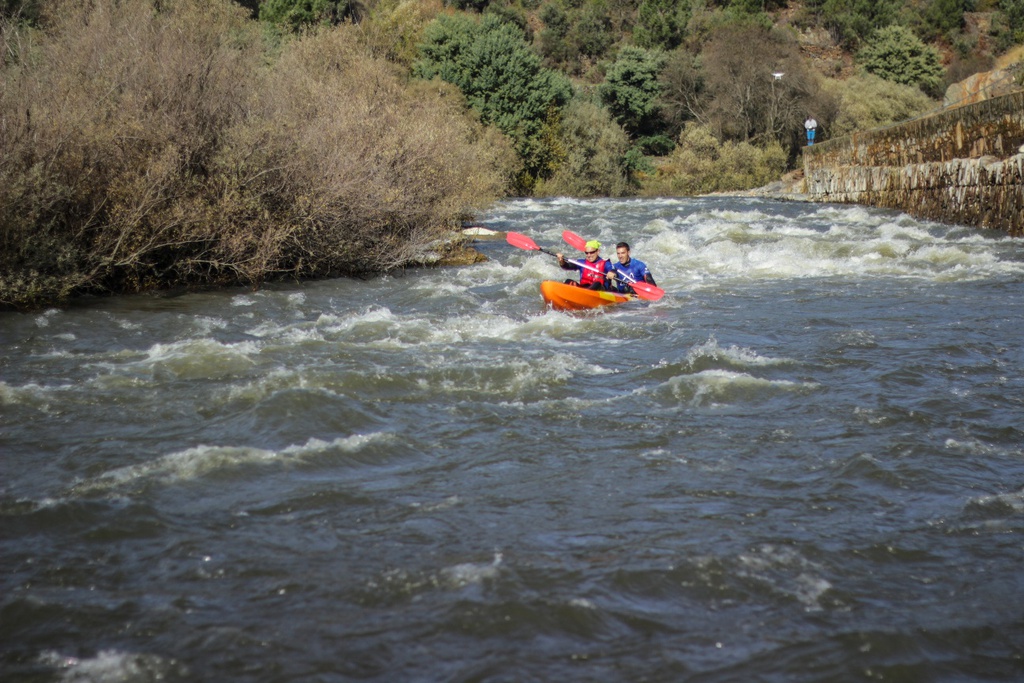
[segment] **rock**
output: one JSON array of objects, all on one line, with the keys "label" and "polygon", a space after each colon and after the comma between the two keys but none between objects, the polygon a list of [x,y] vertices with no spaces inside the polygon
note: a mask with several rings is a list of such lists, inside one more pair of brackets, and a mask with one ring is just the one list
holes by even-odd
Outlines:
[{"label": "rock", "polygon": [[944,107],[953,107],[980,102],[984,100],[1014,92],[1020,89],[1015,80],[1013,73],[1007,69],[996,69],[996,70],[975,74],[957,83],[952,84],[947,88],[944,99]]}]

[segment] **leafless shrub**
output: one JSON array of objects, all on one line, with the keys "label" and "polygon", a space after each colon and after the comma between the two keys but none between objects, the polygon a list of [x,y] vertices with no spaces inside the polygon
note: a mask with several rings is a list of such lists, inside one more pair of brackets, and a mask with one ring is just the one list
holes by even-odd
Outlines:
[{"label": "leafless shrub", "polygon": [[1,25],[0,100],[0,305],[23,307],[48,303],[78,292],[123,292],[175,285],[254,283],[283,273],[298,277],[377,271],[405,264],[444,228],[499,192],[508,158],[503,141],[465,118],[458,98],[442,86],[408,90],[384,60],[368,56],[347,25],[306,35],[284,45],[278,62],[263,52],[258,28],[241,8],[226,0],[63,0],[52,5],[40,31]]},{"label": "leafless shrub", "polygon": [[281,220],[291,227],[288,257],[301,265],[297,273],[305,275],[384,270],[407,264],[428,243],[453,227],[451,222],[483,199],[494,197],[505,180],[500,171],[512,159],[510,150],[465,117],[461,98],[449,85],[436,83],[407,87],[388,62],[365,55],[351,35],[358,28],[349,26],[308,34],[289,44],[262,91],[257,105],[259,114],[245,127],[255,125],[265,132],[265,160],[250,170],[260,176],[243,182],[256,183],[258,196],[282,208]]}]

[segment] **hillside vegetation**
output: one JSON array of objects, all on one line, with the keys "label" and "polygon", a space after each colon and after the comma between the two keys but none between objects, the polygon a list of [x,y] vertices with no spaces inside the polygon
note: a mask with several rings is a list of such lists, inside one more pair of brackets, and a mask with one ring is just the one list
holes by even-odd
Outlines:
[{"label": "hillside vegetation", "polygon": [[811,114],[819,121],[819,140],[903,120],[938,107],[947,84],[983,70],[1024,42],[1024,0],[447,0],[0,0],[0,305],[27,309],[79,294],[242,283],[256,285],[268,279],[375,273],[406,265],[476,210],[507,194],[598,196],[689,194],[756,187],[794,167],[804,140],[802,121]]}]

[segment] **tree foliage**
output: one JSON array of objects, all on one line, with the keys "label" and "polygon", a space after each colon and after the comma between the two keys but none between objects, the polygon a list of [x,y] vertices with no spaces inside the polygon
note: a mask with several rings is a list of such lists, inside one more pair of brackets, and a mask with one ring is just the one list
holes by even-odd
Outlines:
[{"label": "tree foliage", "polygon": [[825,86],[838,103],[836,116],[831,122],[831,136],[836,137],[846,135],[861,130],[867,130],[889,125],[923,114],[934,107],[934,102],[916,86],[902,85],[871,74],[864,74],[841,81],[831,81]]},{"label": "tree foliage", "polygon": [[691,121],[686,125],[672,154],[660,163],[654,175],[644,182],[643,194],[653,195],[676,194],[688,195],[745,189],[762,185],[779,178],[786,166],[786,153],[780,145],[773,142],[763,146],[756,146],[745,142],[721,141],[709,127]]},{"label": "tree foliage", "polygon": [[296,31],[303,26],[318,23],[336,23],[347,18],[358,18],[362,7],[354,0],[262,0],[259,11],[259,18],[263,21],[280,25]]},{"label": "tree foliage", "polygon": [[633,136],[645,134],[653,127],[659,113],[658,100],[661,90],[658,78],[666,60],[663,53],[627,45],[620,52],[615,62],[609,67],[605,82],[597,89],[602,101],[617,121]]},{"label": "tree foliage", "polygon": [[571,99],[573,89],[567,78],[542,66],[539,56],[529,48],[519,27],[488,14],[479,19],[463,15],[441,15],[427,27],[413,71],[414,75],[423,79],[439,78],[457,86],[484,123],[494,125],[511,137],[524,164],[527,180],[549,176],[551,167],[551,149],[545,138],[553,115]]},{"label": "tree foliage", "polygon": [[536,194],[544,196],[575,196],[579,197],[616,196],[631,194],[633,190],[623,160],[624,156],[629,148],[629,140],[624,130],[610,118],[607,110],[593,103],[577,98],[563,110],[557,129],[559,155],[555,171],[549,179],[538,184]]},{"label": "tree foliage", "polygon": [[684,38],[687,23],[689,19],[690,6],[688,1],[670,0],[643,0],[638,8],[636,25],[633,32],[633,40],[639,47],[670,50],[678,46]]},{"label": "tree foliage", "polygon": [[1012,36],[1012,39],[1018,42],[1024,42],[1024,0],[999,0],[999,7],[1005,17],[1007,25]]},{"label": "tree foliage", "polygon": [[6,17],[27,22],[35,22],[40,16],[44,0],[0,0],[0,18]]},{"label": "tree foliage", "polygon": [[808,5],[817,11],[821,20],[837,42],[849,49],[857,47],[877,30],[895,22],[905,0],[808,0]]},{"label": "tree foliage", "polygon": [[580,75],[591,66],[593,61],[604,56],[611,48],[615,41],[614,13],[609,0],[587,0],[576,6],[568,6],[556,1],[546,3],[538,14],[545,27],[540,32],[539,51],[549,65],[575,75]]},{"label": "tree foliage", "polygon": [[878,30],[871,40],[859,53],[858,59],[866,71],[893,82],[910,85],[917,85],[927,92],[934,92],[942,82],[943,72],[940,57],[937,50],[925,44],[907,28],[899,25],[894,25]]}]

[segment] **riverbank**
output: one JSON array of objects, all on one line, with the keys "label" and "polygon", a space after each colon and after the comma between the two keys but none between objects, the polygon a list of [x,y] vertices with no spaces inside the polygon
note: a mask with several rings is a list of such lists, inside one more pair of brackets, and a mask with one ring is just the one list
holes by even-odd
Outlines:
[{"label": "riverbank", "polygon": [[462,220],[502,196],[513,164],[506,142],[466,115],[462,100],[449,86],[414,87],[385,59],[367,52],[354,25],[304,34],[270,50],[257,23],[229,1],[172,4],[156,13],[149,2],[134,0],[111,6],[69,3],[42,31],[0,21],[0,36],[10,55],[0,65],[4,85],[0,103],[0,310],[31,310],[62,305],[79,296],[238,286],[256,287],[265,282],[381,273],[422,263]]}]

